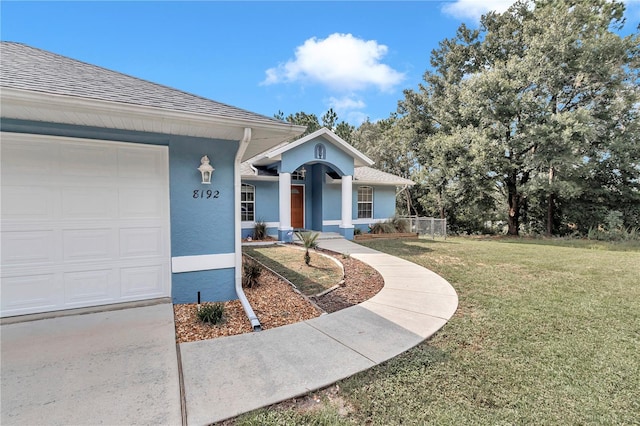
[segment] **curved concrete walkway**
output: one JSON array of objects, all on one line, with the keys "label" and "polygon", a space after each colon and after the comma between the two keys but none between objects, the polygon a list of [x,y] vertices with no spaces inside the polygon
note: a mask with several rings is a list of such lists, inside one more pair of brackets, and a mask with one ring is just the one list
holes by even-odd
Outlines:
[{"label": "curved concrete walkway", "polygon": [[342,239],[319,240],[320,248],[347,254],[370,265],[380,272],[385,282],[384,288],[374,297],[361,304],[307,321],[266,331],[203,341],[180,344],[188,425],[209,424],[325,387],[335,382],[383,362],[415,346],[438,331],[456,311],[458,300],[456,292],[447,281],[431,271],[405,260],[364,247]]}]

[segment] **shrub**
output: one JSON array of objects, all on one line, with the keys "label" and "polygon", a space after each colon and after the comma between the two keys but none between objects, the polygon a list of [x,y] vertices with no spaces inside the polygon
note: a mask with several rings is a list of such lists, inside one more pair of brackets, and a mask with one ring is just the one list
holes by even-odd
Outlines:
[{"label": "shrub", "polygon": [[267,227],[265,222],[261,220],[255,223],[253,230],[253,239],[256,240],[262,240],[266,239],[267,235]]},{"label": "shrub", "polygon": [[360,235],[362,234],[362,230],[363,229],[355,227],[357,228],[354,228],[354,235]]},{"label": "shrub", "polygon": [[305,252],[304,259],[306,265],[309,266],[311,260],[309,252],[309,249],[313,248],[314,250],[318,245],[316,240],[319,236],[319,233],[309,232],[296,232],[297,237],[301,240],[305,248]]},{"label": "shrub", "polygon": [[588,229],[587,237],[589,240],[610,241],[635,241],[640,240],[640,233],[638,228],[630,227],[625,228],[622,212],[616,211],[609,211],[605,218],[606,225],[600,225],[597,227],[592,227]]},{"label": "shrub", "polygon": [[371,228],[370,232],[373,234],[396,233],[397,231],[394,225],[388,221],[384,221],[386,222],[379,222],[372,225]]},{"label": "shrub", "polygon": [[199,310],[197,312],[197,316],[200,321],[214,325],[222,323],[224,318],[225,308],[224,303],[206,303],[201,305]]},{"label": "shrub", "polygon": [[409,232],[409,223],[407,219],[399,218],[400,217],[395,217],[387,221],[395,228],[396,232],[403,233]]},{"label": "shrub", "polygon": [[243,264],[243,272],[242,283],[243,287],[248,288],[252,288],[258,285],[258,279],[262,273],[262,267],[258,264],[252,261],[245,261]]},{"label": "shrub", "polygon": [[374,224],[370,226],[370,233],[376,234],[391,233],[404,233],[409,232],[409,223],[407,219],[400,218],[395,216],[394,218],[386,220],[383,222],[379,222]]}]

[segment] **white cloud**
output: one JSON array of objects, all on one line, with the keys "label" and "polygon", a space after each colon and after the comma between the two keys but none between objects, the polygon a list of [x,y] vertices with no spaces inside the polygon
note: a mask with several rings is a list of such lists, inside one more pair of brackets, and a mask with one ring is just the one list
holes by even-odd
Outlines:
[{"label": "white cloud", "polygon": [[[465,20],[470,20],[478,22],[483,14],[493,11],[500,13],[505,12],[516,0],[454,0],[453,2],[445,4],[442,8],[442,12],[458,19]],[[622,0],[626,7],[626,14],[627,19],[638,19],[640,16],[640,0]]]},{"label": "white cloud", "polygon": [[340,121],[344,120],[353,125],[358,126],[367,119],[366,113],[362,111],[366,106],[366,103],[362,100],[352,95],[348,96],[344,96],[340,98],[330,97],[327,103],[336,113]]},{"label": "white cloud", "polygon": [[366,105],[362,100],[347,96],[341,98],[329,97],[329,105],[337,112],[344,112],[348,110],[363,109]]},{"label": "white cloud", "polygon": [[459,19],[470,19],[475,21],[479,21],[480,17],[490,11],[494,11],[501,13],[507,10],[514,2],[514,0],[457,0],[443,6],[442,11],[447,14]]},{"label": "white cloud", "polygon": [[334,33],[324,39],[314,37],[307,40],[295,49],[295,58],[266,71],[266,79],[261,83],[265,85],[290,82],[303,81],[322,84],[336,90],[343,90],[354,91],[366,89],[372,86],[384,91],[390,90],[404,79],[405,75],[380,62],[388,51],[388,47],[378,43],[374,40],[365,40],[357,38],[350,34]]},{"label": "white cloud", "polygon": [[357,127],[359,126],[366,121],[369,117],[367,114],[361,111],[352,111],[347,114],[347,122]]}]

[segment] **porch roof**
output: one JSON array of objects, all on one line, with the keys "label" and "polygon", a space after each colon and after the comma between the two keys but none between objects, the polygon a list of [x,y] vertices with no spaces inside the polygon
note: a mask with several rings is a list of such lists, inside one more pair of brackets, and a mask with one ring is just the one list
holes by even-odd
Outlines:
[{"label": "porch roof", "polygon": [[[396,175],[365,166],[354,168],[354,184],[358,184],[394,186],[403,186],[407,185],[411,186],[415,184],[413,181]],[[265,180],[278,181],[277,173],[261,173],[259,169],[252,167],[249,161],[246,161],[241,164],[241,178],[248,180]],[[335,179],[327,174],[327,182],[330,183],[340,182],[340,179]]]}]

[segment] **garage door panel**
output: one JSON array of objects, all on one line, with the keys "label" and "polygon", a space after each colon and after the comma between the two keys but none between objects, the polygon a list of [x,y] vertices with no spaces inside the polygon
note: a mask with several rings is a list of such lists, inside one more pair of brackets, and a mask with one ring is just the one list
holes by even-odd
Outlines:
[{"label": "garage door panel", "polygon": [[1,317],[171,296],[168,163],[168,147],[3,132],[0,140],[2,184],[0,276],[1,292]]},{"label": "garage door panel", "polygon": [[163,295],[164,280],[162,278],[167,265],[159,264],[140,267],[125,267],[120,270],[121,297],[132,297],[150,294]]},{"label": "garage door panel", "polygon": [[54,200],[58,198],[57,191],[46,187],[9,186],[9,183],[3,177],[2,184],[2,220],[22,220],[27,219],[44,221],[53,219],[55,215],[55,202]]},{"label": "garage door panel", "polygon": [[116,258],[114,231],[111,227],[101,229],[71,229],[63,231],[63,257],[66,262],[87,261],[108,260]]},{"label": "garage door panel", "polygon": [[164,248],[166,245],[164,241],[164,233],[162,227],[150,227],[146,228],[130,228],[120,229],[120,258],[143,257],[160,257],[164,255]]},{"label": "garage door panel", "polygon": [[161,218],[162,212],[165,211],[166,197],[161,189],[157,188],[125,188],[120,191],[119,205],[120,209],[119,215],[122,219],[141,218],[156,219]]},{"label": "garage door panel", "polygon": [[30,179],[34,178],[42,181],[46,181],[47,176],[52,175],[57,165],[59,154],[58,146],[55,144],[48,144],[43,142],[24,140],[19,142],[7,140],[2,140],[2,148],[0,152],[2,157],[2,178],[16,179],[17,180],[26,178]]},{"label": "garage door panel", "polygon": [[85,187],[87,188],[63,188],[62,193],[62,216],[67,219],[115,219],[117,216],[117,211],[118,195],[116,189],[106,188]]},{"label": "garage door panel", "polygon": [[147,149],[135,147],[123,147],[118,149],[118,174],[119,178],[138,179],[162,180],[166,179],[166,157],[160,152],[151,152]]},{"label": "garage door panel", "polygon": [[104,269],[102,270],[96,270],[66,273],[64,274],[65,302],[66,306],[77,304],[85,305],[89,304],[97,304],[118,298],[117,289],[113,284],[113,269]]},{"label": "garage door panel", "polygon": [[63,295],[61,286],[55,274],[44,274],[40,275],[30,275],[14,277],[2,277],[2,310],[10,312],[23,313],[39,312],[43,311],[52,310],[59,306]]},{"label": "garage door panel", "polygon": [[63,143],[60,150],[61,158],[61,174],[64,176],[73,176],[87,178],[93,180],[100,177],[108,177],[115,178],[117,175],[117,167],[116,163],[117,155],[117,151],[115,147],[110,147],[102,145],[91,144]]},{"label": "garage door panel", "polygon": [[38,230],[34,231],[2,231],[2,251],[1,255],[2,261],[2,265],[21,265],[25,264],[29,265],[46,263],[53,264],[57,261],[57,233],[53,230]]}]

